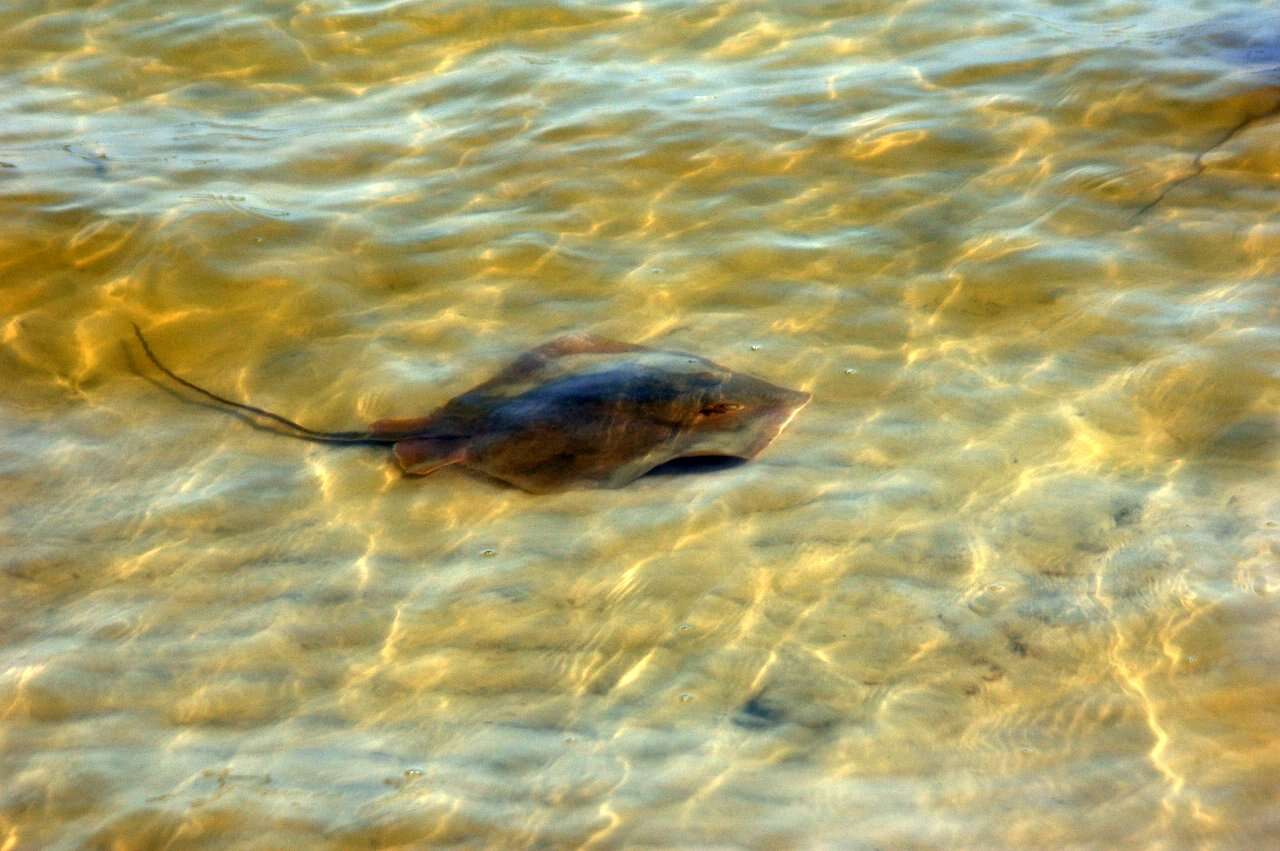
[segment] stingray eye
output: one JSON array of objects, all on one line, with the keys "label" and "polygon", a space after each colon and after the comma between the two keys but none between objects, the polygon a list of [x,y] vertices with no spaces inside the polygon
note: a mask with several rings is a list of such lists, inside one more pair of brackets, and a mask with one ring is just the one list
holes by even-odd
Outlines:
[{"label": "stingray eye", "polygon": [[740,404],[728,402],[719,402],[706,405],[700,410],[699,415],[708,417],[721,415],[734,412],[741,410],[744,406]]}]

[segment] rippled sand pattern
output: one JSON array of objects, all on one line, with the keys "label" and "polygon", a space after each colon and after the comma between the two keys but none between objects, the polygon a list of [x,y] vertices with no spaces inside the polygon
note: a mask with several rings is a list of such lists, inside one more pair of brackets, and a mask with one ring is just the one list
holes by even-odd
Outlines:
[{"label": "rippled sand pattern", "polygon": [[[1274,3],[629,2],[10,2],[0,13],[0,849],[479,847],[1264,847],[1280,824],[1280,13]],[[706,474],[646,477],[626,489],[532,496],[456,469],[405,479],[385,451],[290,442],[175,393],[139,355],[130,320],[184,376],[321,429],[354,429],[383,416],[420,416],[531,346],[573,329],[692,352],[814,395],[784,435],[754,463]]]}]

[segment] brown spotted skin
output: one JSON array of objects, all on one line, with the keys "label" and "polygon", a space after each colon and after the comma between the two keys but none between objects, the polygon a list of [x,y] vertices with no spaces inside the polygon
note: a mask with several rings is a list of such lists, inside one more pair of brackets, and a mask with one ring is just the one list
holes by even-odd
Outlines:
[{"label": "brown spotted skin", "polygon": [[394,446],[397,460],[407,473],[424,475],[454,462],[537,494],[577,487],[620,487],[674,458],[704,455],[752,458],[768,445],[809,398],[807,393],[789,390],[728,369],[696,355],[648,348],[589,335],[574,335],[558,339],[525,353],[489,380],[450,401],[429,416],[419,419],[378,421],[370,427],[371,434],[407,434]]}]

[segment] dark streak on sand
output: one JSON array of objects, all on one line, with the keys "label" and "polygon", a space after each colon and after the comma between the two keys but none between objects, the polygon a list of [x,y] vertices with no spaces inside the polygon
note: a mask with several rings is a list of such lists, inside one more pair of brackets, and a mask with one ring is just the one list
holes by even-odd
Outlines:
[{"label": "dark streak on sand", "polygon": [[1135,212],[1130,221],[1131,226],[1162,202],[1170,192],[1201,175],[1205,169],[1203,158],[1224,145],[1255,123],[1280,114],[1280,101],[1277,101],[1268,111],[1245,117],[1215,142],[1197,154],[1192,163],[1192,169],[1186,174],[1172,181],[1151,201]]},{"label": "dark streak on sand", "polygon": [[757,730],[770,728],[780,725],[785,719],[783,710],[773,702],[766,699],[762,693],[758,693],[746,701],[739,709],[731,721],[734,725],[748,729]]}]

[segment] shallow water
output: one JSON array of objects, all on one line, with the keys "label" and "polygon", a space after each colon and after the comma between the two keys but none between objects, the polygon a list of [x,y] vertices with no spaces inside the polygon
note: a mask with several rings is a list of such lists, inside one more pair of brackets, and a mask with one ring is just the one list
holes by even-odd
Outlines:
[{"label": "shallow water", "polygon": [[[1275,3],[1169,3],[601,2],[26,2],[0,6],[0,489],[0,848],[497,847],[1257,847],[1279,830],[1280,720],[1280,100]],[[351,429],[383,416],[421,415],[529,347],[570,329],[694,352],[815,396],[760,459],[731,469],[643,479],[626,489],[532,496],[450,468],[424,480],[401,477],[383,450],[313,446],[258,431],[168,390],[130,341],[133,320],[183,375],[318,428]]]}]

